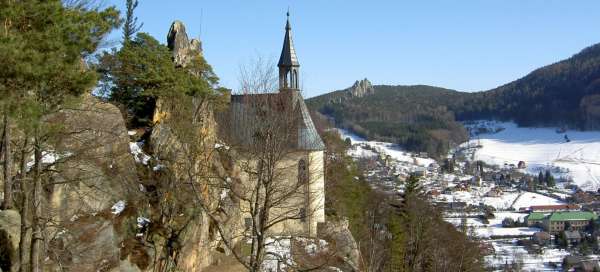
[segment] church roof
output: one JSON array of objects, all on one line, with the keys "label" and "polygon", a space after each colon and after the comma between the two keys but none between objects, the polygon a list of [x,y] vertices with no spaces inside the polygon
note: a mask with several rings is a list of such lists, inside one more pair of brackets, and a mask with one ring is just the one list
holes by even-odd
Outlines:
[{"label": "church roof", "polygon": [[[324,150],[325,146],[315,127],[303,98],[298,92],[281,92],[279,93],[237,95],[232,95],[229,110],[229,122],[230,127],[228,132],[230,136],[235,143],[243,145],[252,144],[252,140],[255,134],[260,131],[265,124],[272,121],[277,123],[277,120],[266,120],[264,119],[279,113],[283,116],[290,116],[294,123],[290,125],[285,124],[280,126],[283,129],[288,129],[292,131],[282,131],[282,136],[287,137],[291,137],[291,142],[292,148],[300,150]],[[273,111],[269,114],[263,115],[259,113],[259,108],[267,107]],[[286,122],[286,120],[281,119],[280,122]]]},{"label": "church roof", "polygon": [[287,14],[288,18],[286,24],[286,29],[283,46],[282,50],[278,64],[279,67],[286,66],[299,66],[299,64],[293,44],[291,33],[291,28],[289,20],[289,11]]}]

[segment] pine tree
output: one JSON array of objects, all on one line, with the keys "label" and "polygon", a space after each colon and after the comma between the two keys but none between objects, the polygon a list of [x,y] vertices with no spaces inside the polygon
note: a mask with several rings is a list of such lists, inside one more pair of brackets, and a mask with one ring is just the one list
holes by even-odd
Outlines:
[{"label": "pine tree", "polygon": [[554,187],[555,185],[555,180],[553,176],[549,170],[547,170],[545,176],[545,182],[548,187]]},{"label": "pine tree", "polygon": [[125,21],[123,25],[123,44],[125,45],[131,41],[134,36],[142,27],[144,23],[138,23],[138,18],[134,16],[134,12],[138,5],[138,0],[126,0],[126,12]]},{"label": "pine tree", "polygon": [[[83,59],[95,52],[104,36],[119,24],[118,11],[112,7],[103,10],[97,9],[86,9],[80,5],[66,6],[59,0],[37,1],[27,0],[23,1],[0,1],[0,21],[4,22],[0,37],[0,99],[3,105],[19,115],[18,126],[26,133],[25,138],[32,138],[34,142],[33,193],[32,197],[33,215],[30,260],[20,260],[21,265],[30,262],[30,270],[34,272],[42,271],[42,266],[45,222],[43,213],[42,164],[42,154],[52,136],[53,126],[45,121],[48,115],[58,112],[66,102],[67,103],[93,87],[96,81],[96,73],[85,68]],[[21,222],[24,224],[30,219],[22,218]]]},{"label": "pine tree", "polygon": [[160,44],[155,38],[144,32],[137,34],[135,38],[119,50],[114,49],[110,52],[106,52],[99,56],[99,64],[96,69],[102,74],[101,87],[110,99],[124,107],[128,117],[129,126],[135,127],[149,125],[155,106],[155,99],[160,96],[167,97],[179,94],[183,94],[192,96],[212,93],[212,87],[218,80],[211,68],[199,53],[193,57],[191,62],[185,67],[175,67],[172,60],[172,55],[167,46]]},{"label": "pine tree", "polygon": [[389,244],[390,256],[390,262],[389,266],[391,271],[403,271],[404,259],[404,246],[405,241],[404,236],[405,230],[403,227],[403,223],[400,217],[396,214],[392,213],[388,222],[388,228],[391,234],[391,240]]},{"label": "pine tree", "polygon": [[418,196],[422,193],[422,189],[419,178],[415,175],[410,175],[407,179],[405,183],[405,187],[404,192],[405,198],[414,196]]}]

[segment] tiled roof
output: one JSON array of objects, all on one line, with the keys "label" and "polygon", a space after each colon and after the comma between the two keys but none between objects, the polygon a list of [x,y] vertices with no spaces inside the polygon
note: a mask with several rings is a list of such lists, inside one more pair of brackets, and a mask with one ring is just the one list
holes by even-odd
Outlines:
[{"label": "tiled roof", "polygon": [[571,210],[575,209],[579,209],[579,205],[573,204],[563,204],[561,205],[542,205],[530,206],[530,209],[534,211],[537,210],[567,210],[571,209]]},{"label": "tiled roof", "polygon": [[[324,150],[325,146],[315,127],[305,103],[302,97],[298,91],[285,91],[287,92],[260,94],[238,95],[232,95],[229,110],[229,118],[228,122],[230,127],[227,132],[234,142],[240,144],[250,144],[253,137],[261,128],[265,123],[261,118],[269,118],[269,114],[265,117],[257,113],[257,107],[269,107],[272,111],[271,115],[276,114],[286,115],[294,119],[293,124],[283,124],[280,128],[294,130],[289,132],[285,131],[281,133],[281,136],[291,136],[295,137],[292,141],[292,147],[301,150]],[[288,120],[280,120],[284,123]]]}]

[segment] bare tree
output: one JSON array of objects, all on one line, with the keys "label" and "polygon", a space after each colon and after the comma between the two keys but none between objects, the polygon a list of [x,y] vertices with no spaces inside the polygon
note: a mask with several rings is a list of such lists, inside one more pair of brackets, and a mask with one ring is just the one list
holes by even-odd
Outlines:
[{"label": "bare tree", "polygon": [[[316,236],[316,219],[323,208],[323,150],[306,150],[303,146],[299,146],[299,138],[306,135],[300,135],[299,127],[305,125],[302,119],[303,102],[298,90],[280,90],[276,92],[276,79],[274,70],[260,57],[257,61],[240,69],[240,95],[232,96],[225,118],[221,121],[224,138],[235,152],[235,166],[240,172],[241,180],[236,180],[226,177],[222,178],[222,184],[232,198],[239,202],[246,230],[239,237],[243,245],[250,244],[248,257],[233,251],[239,262],[251,271],[259,271],[266,259],[274,260],[291,267],[290,256],[281,256],[276,252],[269,251],[267,247],[280,245],[282,239],[290,239],[284,235]],[[226,244],[232,242],[227,237],[223,237]],[[228,248],[233,248],[233,244],[228,244]],[[309,146],[315,143],[303,143]],[[310,141],[315,139],[304,139]]]},{"label": "bare tree", "polygon": [[[256,271],[262,270],[265,259],[291,266],[290,256],[283,256],[267,249],[287,239],[290,235],[314,236],[316,231],[316,220],[323,207],[323,150],[303,150],[298,147],[300,117],[300,94],[286,90],[276,93],[276,79],[272,70],[261,59],[251,67],[243,67],[240,74],[241,90],[244,96],[232,96],[228,108],[219,109],[223,98],[230,97],[196,96],[181,96],[161,97],[156,115],[161,122],[153,130],[153,139],[170,139],[163,142],[154,142],[154,150],[160,150],[160,154],[155,154],[164,169],[164,175],[158,181],[163,188],[158,191],[159,196],[175,192],[178,197],[165,204],[171,209],[163,209],[161,222],[173,233],[190,231],[189,224],[171,224],[170,218],[184,214],[177,221],[197,221],[210,225],[212,238],[220,241],[225,247],[247,270]],[[215,138],[214,118],[218,118],[222,139]],[[326,261],[321,260],[305,267],[295,269],[314,269],[324,265]],[[190,208],[190,204],[201,209],[201,214]],[[177,265],[177,258],[172,258],[172,267]],[[327,260],[334,258],[332,254],[321,258]],[[229,207],[222,205],[223,201],[229,201]],[[164,252],[168,256],[173,256],[172,252]],[[213,118],[212,111],[218,112]]]}]

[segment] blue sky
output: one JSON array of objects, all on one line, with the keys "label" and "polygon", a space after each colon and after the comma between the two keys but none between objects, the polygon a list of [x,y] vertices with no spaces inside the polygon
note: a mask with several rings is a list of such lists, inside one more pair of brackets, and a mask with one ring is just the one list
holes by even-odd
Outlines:
[{"label": "blue sky", "polygon": [[[600,42],[600,0],[387,0],[383,1],[333,0],[269,0],[159,1],[141,0],[136,15],[144,24],[143,29],[164,43],[171,22],[177,19],[183,21],[190,36],[198,37],[202,23],[201,37],[206,58],[221,79],[221,85],[236,89],[240,65],[262,56],[272,60],[275,65],[282,46],[286,11],[289,5],[294,41],[301,66],[301,79],[306,97],[348,87],[356,80],[367,77],[374,84],[406,85],[426,84],[464,91],[477,91],[490,89],[521,77],[536,68],[567,58],[588,46]],[[106,0],[107,4],[122,8],[125,1]],[[110,36],[115,43],[121,36],[120,30]]]}]

